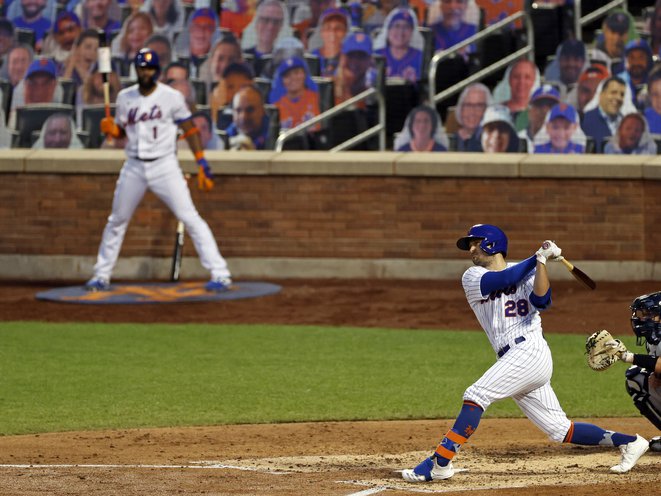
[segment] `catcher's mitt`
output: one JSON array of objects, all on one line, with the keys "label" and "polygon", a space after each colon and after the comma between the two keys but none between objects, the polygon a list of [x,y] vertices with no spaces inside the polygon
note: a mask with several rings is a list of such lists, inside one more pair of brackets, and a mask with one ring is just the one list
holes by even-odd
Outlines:
[{"label": "catcher's mitt", "polygon": [[619,354],[626,351],[626,347],[618,340],[613,338],[611,334],[606,330],[601,330],[588,337],[586,341],[586,348],[587,360],[589,367],[596,371],[602,371],[608,368],[619,359]]}]

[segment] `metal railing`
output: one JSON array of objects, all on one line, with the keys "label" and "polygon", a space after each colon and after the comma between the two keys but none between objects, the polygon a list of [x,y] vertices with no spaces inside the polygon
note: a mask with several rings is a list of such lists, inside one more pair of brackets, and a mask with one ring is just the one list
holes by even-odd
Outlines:
[{"label": "metal railing", "polygon": [[378,134],[379,138],[379,150],[384,151],[386,146],[385,125],[385,102],[383,96],[379,90],[375,88],[368,88],[368,89],[316,116],[287,131],[281,132],[277,139],[275,147],[276,152],[282,151],[286,141],[295,136],[302,134],[310,128],[319,123],[327,120],[352,106],[357,103],[375,96],[378,106],[378,124],[343,142],[329,150],[331,152],[343,151],[363,142],[372,137]]},{"label": "metal railing", "polygon": [[574,27],[575,35],[577,40],[582,40],[582,30],[584,26],[605,15],[611,10],[619,6],[624,10],[628,10],[627,4],[627,0],[613,0],[581,18],[582,10],[582,4],[581,0],[574,0]]},{"label": "metal railing", "polygon": [[[520,57],[527,55],[530,60],[534,60],[534,34],[531,20],[529,14],[525,11],[519,11],[489,26],[463,41],[437,53],[432,57],[428,73],[429,95],[429,103],[433,106],[437,103],[448,98],[462,90],[469,85],[501,69]],[[495,32],[505,29],[510,29],[511,23],[523,18],[527,34],[527,44],[521,48],[492,64],[479,70],[462,81],[451,86],[435,95],[436,75],[439,64],[444,60],[460,52],[463,48],[483,39]]]}]

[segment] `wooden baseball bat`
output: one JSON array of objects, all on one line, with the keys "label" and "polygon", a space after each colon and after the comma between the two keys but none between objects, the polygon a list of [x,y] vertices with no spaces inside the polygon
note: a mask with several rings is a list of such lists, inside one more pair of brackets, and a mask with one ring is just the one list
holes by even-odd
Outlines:
[{"label": "wooden baseball bat", "polygon": [[175,242],[174,250],[173,255],[171,272],[171,276],[170,280],[174,282],[178,281],[180,276],[182,259],[183,255],[184,237],[184,225],[182,221],[178,220],[176,231]]},{"label": "wooden baseball bat", "polygon": [[[175,237],[175,244],[173,253],[170,280],[174,282],[178,281],[180,277],[182,260],[183,258],[183,249],[185,236],[185,227],[182,221],[178,220]],[[190,179],[190,174],[183,174],[186,181]]]},{"label": "wooden baseball bat", "polygon": [[111,117],[110,108],[110,91],[108,75],[112,70],[110,49],[108,46],[106,34],[105,30],[100,29],[97,30],[99,38],[99,46],[97,54],[97,59],[100,72],[102,76],[105,108],[105,117]]},{"label": "wooden baseball bat", "polygon": [[596,282],[591,278],[584,272],[570,262],[564,258],[562,258],[561,262],[575,279],[583,284],[588,288],[592,290],[596,289]]}]

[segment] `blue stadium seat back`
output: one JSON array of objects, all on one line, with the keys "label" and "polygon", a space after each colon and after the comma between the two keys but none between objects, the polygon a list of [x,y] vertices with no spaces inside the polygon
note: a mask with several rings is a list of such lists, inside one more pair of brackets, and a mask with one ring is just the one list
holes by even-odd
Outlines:
[{"label": "blue stadium seat back", "polygon": [[58,78],[58,84],[62,87],[63,93],[62,99],[62,103],[68,104],[75,105],[76,101],[76,94],[77,88],[75,83],[73,79],[67,78]]},{"label": "blue stadium seat back", "polygon": [[34,30],[28,28],[24,28],[14,27],[14,38],[18,44],[26,44],[30,46],[34,49],[36,40],[36,36]]},{"label": "blue stadium seat back", "polygon": [[196,78],[190,78],[190,82],[193,87],[195,94],[195,103],[198,105],[207,105],[208,101],[207,97],[207,93],[206,82],[200,79]]},{"label": "blue stadium seat back", "polygon": [[308,53],[304,54],[304,58],[310,70],[310,74],[314,77],[320,76],[320,61],[319,56]]},{"label": "blue stadium seat back", "polygon": [[448,143],[448,151],[457,151],[457,134],[455,133],[449,133],[448,135],[447,133]]},{"label": "blue stadium seat back", "polygon": [[274,150],[276,142],[280,132],[280,119],[279,112],[278,108],[274,105],[269,104],[265,104],[264,107],[265,113],[269,120],[269,128],[265,146],[265,150]]},{"label": "blue stadium seat back", "polygon": [[[4,113],[5,119],[7,119],[9,114],[11,98],[13,92],[13,88],[10,81],[5,79],[0,79],[0,89],[2,92],[2,100],[0,104]],[[6,125],[6,121],[1,124]]]},{"label": "blue stadium seat back", "polygon": [[[332,148],[342,143],[368,129],[368,125],[367,112],[360,109],[355,109],[351,110],[347,110],[336,115],[331,118],[328,128],[328,148]],[[367,150],[365,143],[352,149],[356,150]]]},{"label": "blue stadium seat back", "polygon": [[232,124],[233,120],[232,111],[231,113],[231,108],[229,105],[225,107],[218,109],[216,117],[216,128],[219,130],[225,130]]},{"label": "blue stadium seat back", "polygon": [[119,74],[120,78],[123,77],[129,77],[130,69],[130,62],[123,57],[119,56],[112,56],[111,61],[112,65],[119,68]]},{"label": "blue stadium seat back", "polygon": [[[461,57],[454,57],[441,61],[437,67],[435,82],[435,92],[436,94],[466,79],[471,73],[470,69],[471,65]],[[440,115],[444,120],[447,113],[447,109],[451,106],[456,105],[458,94],[455,95],[440,102],[435,106]]]},{"label": "blue stadium seat back", "polygon": [[229,137],[226,131],[224,130],[217,129],[214,131],[219,138],[220,138],[224,145],[224,150],[229,150],[230,148]]},{"label": "blue stadium seat back", "polygon": [[32,144],[32,131],[40,131],[47,118],[56,113],[64,113],[74,119],[74,106],[65,104],[51,103],[49,104],[32,104],[16,107],[16,128],[18,132],[13,147],[16,148],[29,148]]},{"label": "blue stadium seat back", "polygon": [[[100,122],[105,116],[105,104],[90,104],[82,107],[81,116],[80,128],[88,133],[88,139],[87,148],[99,149],[105,138],[100,129]],[[116,104],[110,104],[110,112],[113,117],[115,114]]]},{"label": "blue stadium seat back", "polygon": [[271,90],[272,83],[270,79],[262,77],[255,77],[253,83],[259,90],[265,102],[268,102],[269,95]]},{"label": "blue stadium seat back", "polygon": [[317,83],[319,91],[320,112],[324,112],[328,110],[334,106],[334,82],[332,78],[328,77],[317,77],[313,76],[313,80]]},{"label": "blue stadium seat back", "polygon": [[384,96],[386,104],[386,127],[387,147],[392,148],[391,138],[395,133],[401,131],[404,126],[406,119],[410,110],[417,106],[420,101],[420,96],[419,86],[399,78],[389,78],[386,83]]},{"label": "blue stadium seat back", "polygon": [[596,153],[595,141],[594,140],[591,136],[586,136],[586,140],[585,153],[590,153],[588,154]]},{"label": "blue stadium seat back", "polygon": [[434,45],[433,32],[429,27],[421,26],[418,29],[422,36],[424,41],[423,54],[423,63],[421,71],[421,81],[424,82],[428,81],[429,63],[434,54]]},{"label": "blue stadium seat back", "polygon": [[[548,55],[554,54],[559,46],[566,37],[564,22],[566,11],[563,6],[547,4],[543,4],[538,8],[530,8],[529,11],[534,34],[535,62],[539,67],[542,67]],[[581,13],[585,16],[585,10]]]}]

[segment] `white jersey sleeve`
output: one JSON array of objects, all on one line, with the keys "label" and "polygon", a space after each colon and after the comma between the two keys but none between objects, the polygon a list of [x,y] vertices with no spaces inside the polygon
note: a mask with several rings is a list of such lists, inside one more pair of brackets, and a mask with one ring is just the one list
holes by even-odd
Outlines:
[{"label": "white jersey sleeve", "polygon": [[147,160],[152,160],[176,153],[177,128],[180,123],[192,116],[182,94],[169,86],[158,83],[153,92],[146,96],[141,95],[137,84],[121,91],[117,97],[116,122],[125,129],[127,137],[126,154],[132,157]]}]

